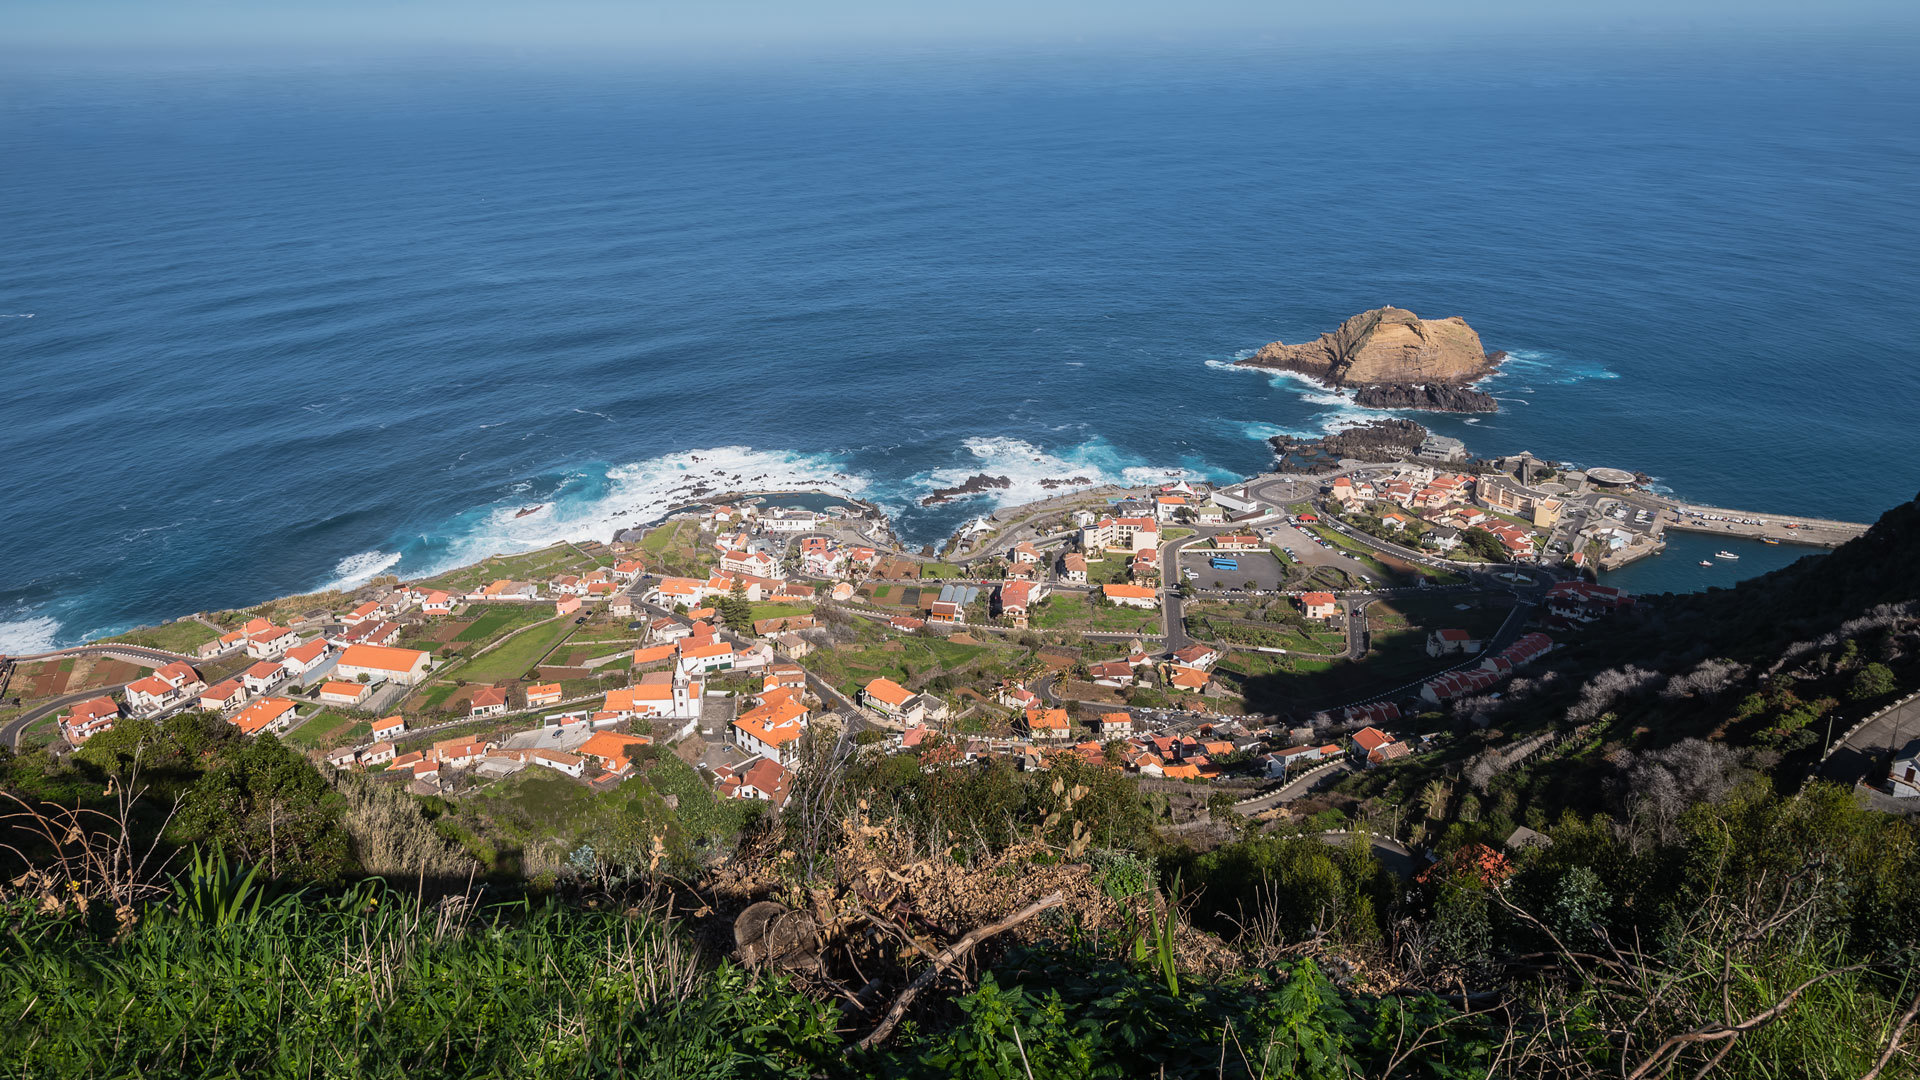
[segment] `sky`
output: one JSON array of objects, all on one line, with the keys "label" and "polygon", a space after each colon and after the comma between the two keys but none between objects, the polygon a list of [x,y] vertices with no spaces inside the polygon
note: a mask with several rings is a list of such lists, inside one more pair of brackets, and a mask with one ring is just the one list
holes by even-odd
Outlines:
[{"label": "sky", "polygon": [[815,51],[840,47],[956,44],[1053,45],[1107,41],[1301,40],[1320,36],[1342,37],[1592,31],[1615,34],[1714,34],[1743,29],[1802,29],[1834,32],[1920,26],[1920,4],[1907,0],[1617,0],[1570,4],[1561,0],[948,0],[414,0],[7,0],[0,8],[0,49],[15,55],[103,52],[153,53],[340,52],[444,49],[507,52],[686,51],[749,56],[770,51]]}]

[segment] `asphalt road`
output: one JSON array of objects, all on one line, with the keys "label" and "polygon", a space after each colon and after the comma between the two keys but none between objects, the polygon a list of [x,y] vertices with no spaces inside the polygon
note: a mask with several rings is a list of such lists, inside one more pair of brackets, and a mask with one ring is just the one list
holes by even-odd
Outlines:
[{"label": "asphalt road", "polygon": [[1901,749],[1910,741],[1920,737],[1920,697],[1897,707],[1863,726],[1835,746],[1819,769],[1820,775],[1829,779],[1850,783],[1857,782],[1868,775],[1877,758],[1883,758]]},{"label": "asphalt road", "polygon": [[[31,725],[70,706],[97,696],[118,694],[130,683],[121,683],[97,687],[61,696],[30,709],[0,728],[0,742],[17,751],[24,732]],[[140,646],[114,644],[78,646],[62,650],[13,658],[18,664],[85,656],[132,657],[156,667],[182,660],[195,663],[194,658]]]}]

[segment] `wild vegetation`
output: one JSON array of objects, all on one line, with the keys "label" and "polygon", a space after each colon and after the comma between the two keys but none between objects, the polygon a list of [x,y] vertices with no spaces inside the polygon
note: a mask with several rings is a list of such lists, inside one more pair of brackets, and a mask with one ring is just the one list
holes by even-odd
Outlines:
[{"label": "wild vegetation", "polygon": [[[1002,760],[960,765],[958,747],[933,737],[908,754],[844,734],[812,740],[783,814],[755,814],[715,799],[702,776],[666,750],[647,748],[638,777],[591,803],[523,779],[458,801],[416,797],[374,778],[331,774],[272,736],[247,741],[202,713],[123,723],[58,760],[38,751],[0,760],[8,805],[1,871],[0,1076],[290,1076],[1657,1077],[1920,1076],[1920,825],[1867,807],[1850,787],[1806,779],[1828,731],[1920,684],[1920,510],[1902,507],[1859,544],[1720,594],[1664,600],[1605,624],[1489,699],[1459,702],[1412,720],[1437,739],[1407,763],[1358,773],[1285,813],[1242,818],[1232,799],[1062,756],[1041,773]],[[1025,641],[909,653],[843,619],[839,679],[885,670],[921,683],[1027,658]]]}]

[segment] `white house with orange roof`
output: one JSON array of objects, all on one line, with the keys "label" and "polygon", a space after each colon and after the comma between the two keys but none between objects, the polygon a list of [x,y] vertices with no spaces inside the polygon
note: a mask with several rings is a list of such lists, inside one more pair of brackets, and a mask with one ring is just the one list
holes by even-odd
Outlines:
[{"label": "white house with orange roof", "polygon": [[1331,592],[1321,591],[1311,591],[1302,594],[1299,599],[1304,615],[1309,618],[1320,619],[1328,619],[1337,616],[1339,611],[1338,599]]},{"label": "white house with orange roof", "polygon": [[287,671],[280,663],[270,660],[263,660],[249,667],[241,676],[241,682],[250,694],[264,694],[287,679]]},{"label": "white house with orange roof", "polygon": [[1060,561],[1060,577],[1063,582],[1078,584],[1085,584],[1088,579],[1087,557],[1080,553],[1070,552],[1063,555]]},{"label": "white house with orange roof", "polygon": [[259,629],[248,631],[246,650],[248,655],[255,659],[269,659],[276,658],[299,643],[299,636],[289,629],[270,624]]},{"label": "white house with orange roof", "polygon": [[302,678],[317,669],[324,666],[332,654],[331,645],[323,638],[316,638],[286,651],[280,662],[290,677]]},{"label": "white house with orange roof", "polygon": [[111,729],[114,723],[120,716],[120,706],[110,696],[98,696],[73,705],[57,722],[64,739],[71,745],[79,746],[96,734]]},{"label": "white house with orange roof", "polygon": [[508,709],[508,694],[498,687],[488,686],[477,689],[470,699],[469,717],[483,717],[504,715]]},{"label": "white house with orange roof", "polygon": [[646,675],[637,685],[607,691],[602,711],[618,719],[647,719],[692,720],[700,717],[705,683],[701,678],[682,672],[671,675],[662,672]]},{"label": "white house with orange roof", "polygon": [[861,700],[864,705],[887,716],[900,716],[914,693],[890,679],[881,676],[869,682],[861,691]]},{"label": "white house with orange roof", "polygon": [[732,669],[738,659],[733,645],[729,642],[715,638],[700,639],[688,638],[679,644],[677,667],[681,672],[690,674]]},{"label": "white house with orange roof", "polygon": [[787,801],[792,773],[772,758],[757,756],[733,766],[723,766],[715,770],[716,790],[725,798],[755,799],[770,802],[777,810]]},{"label": "white house with orange roof", "polygon": [[374,601],[367,601],[360,604],[341,617],[342,624],[349,627],[357,626],[372,619],[379,617],[381,613],[381,605]]},{"label": "white house with orange roof", "polygon": [[432,590],[425,593],[421,606],[423,612],[430,615],[443,615],[450,614],[454,609],[455,601],[451,594],[440,590]]},{"label": "white house with orange roof", "polygon": [[1185,496],[1176,494],[1162,494],[1154,497],[1155,514],[1158,521],[1165,522],[1177,520],[1188,508],[1188,500]]},{"label": "white house with orange roof", "polygon": [[1125,606],[1149,610],[1158,609],[1158,590],[1144,586],[1121,584],[1107,584],[1102,586],[1102,595],[1106,601],[1118,606]]},{"label": "white house with orange roof", "polygon": [[556,704],[561,700],[563,692],[562,684],[557,683],[530,685],[526,691],[526,703],[531,708],[543,707]]},{"label": "white house with orange roof", "polygon": [[369,681],[389,681],[404,685],[416,685],[425,678],[429,667],[429,653],[397,647],[356,644],[348,647],[342,654],[335,668],[335,674],[345,680],[355,680],[365,674]]},{"label": "white house with orange roof", "polygon": [[407,731],[407,724],[403,716],[395,714],[372,722],[370,726],[370,735],[377,740],[390,740]]},{"label": "white house with orange roof", "polygon": [[760,706],[737,717],[732,726],[736,744],[749,754],[765,755],[786,766],[798,757],[801,740],[807,728],[808,712],[805,707],[790,699]]},{"label": "white house with orange roof", "polygon": [[201,692],[199,703],[202,709],[224,712],[238,707],[247,697],[244,685],[239,679],[229,678]]},{"label": "white house with orange roof", "polygon": [[1055,708],[1030,708],[1024,711],[1023,727],[1029,738],[1035,741],[1063,741],[1071,737],[1071,724],[1066,710]]},{"label": "white house with orange roof", "polygon": [[546,749],[535,749],[528,752],[528,759],[534,764],[549,768],[576,779],[583,775],[586,762],[585,758],[579,755],[562,751]]},{"label": "white house with orange roof", "polygon": [[1008,619],[1014,626],[1023,628],[1028,625],[1031,608],[1045,596],[1044,587],[1036,583],[1025,581],[1012,581],[1002,585],[997,589],[996,602],[1002,616]]},{"label": "white house with orange roof", "polygon": [[780,576],[780,568],[778,562],[766,553],[737,550],[731,550],[721,554],[718,566],[723,573],[746,575],[765,578],[774,578]]},{"label": "white house with orange roof", "polygon": [[128,685],[126,689],[126,701],[129,709],[135,713],[151,712],[181,702],[206,689],[206,685],[197,671],[184,662],[177,661],[156,669],[152,674]]},{"label": "white house with orange roof", "polygon": [[296,703],[284,697],[263,697],[252,702],[229,719],[242,733],[250,736],[257,735],[264,731],[283,732],[295,718]]},{"label": "white house with orange roof", "polygon": [[633,764],[629,756],[631,751],[640,747],[652,745],[653,740],[650,736],[632,735],[606,731],[594,733],[584,744],[577,748],[576,752],[605,771],[617,775],[622,775],[632,770]]},{"label": "white house with orange roof", "polygon": [[318,693],[318,698],[322,703],[342,707],[354,707],[363,702],[371,692],[371,686],[353,682],[328,681],[321,684]]},{"label": "white house with orange roof", "polygon": [[635,580],[644,573],[645,567],[643,562],[636,560],[625,560],[616,563],[613,569],[613,576],[620,582],[629,583]]}]

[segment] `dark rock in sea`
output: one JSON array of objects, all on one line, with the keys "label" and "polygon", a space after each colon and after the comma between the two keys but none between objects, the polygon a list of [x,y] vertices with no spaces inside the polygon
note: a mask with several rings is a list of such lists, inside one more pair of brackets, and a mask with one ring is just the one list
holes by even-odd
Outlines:
[{"label": "dark rock in sea", "polygon": [[921,500],[920,505],[926,507],[940,505],[954,500],[955,498],[980,493],[988,490],[1010,488],[1012,484],[1011,478],[1004,476],[989,476],[985,474],[974,474],[956,487],[937,489],[931,494]]},{"label": "dark rock in sea", "polygon": [[1051,490],[1063,487],[1082,486],[1090,486],[1095,483],[1092,479],[1082,476],[1077,476],[1069,478],[1044,478],[1037,482],[1044,489]]},{"label": "dark rock in sea", "polygon": [[1441,384],[1415,384],[1392,383],[1364,386],[1357,389],[1355,402],[1362,407],[1384,409],[1417,409],[1464,413],[1489,413],[1498,411],[1498,402],[1488,393],[1463,387]]},{"label": "dark rock in sea", "polygon": [[1317,439],[1300,439],[1289,436],[1275,436],[1268,439],[1276,455],[1286,467],[1306,472],[1328,471],[1336,467],[1341,457],[1373,461],[1388,461],[1407,456],[1416,451],[1428,436],[1428,430],[1411,420],[1386,419],[1372,421],[1365,425],[1341,430]]}]

